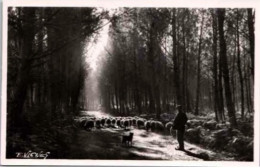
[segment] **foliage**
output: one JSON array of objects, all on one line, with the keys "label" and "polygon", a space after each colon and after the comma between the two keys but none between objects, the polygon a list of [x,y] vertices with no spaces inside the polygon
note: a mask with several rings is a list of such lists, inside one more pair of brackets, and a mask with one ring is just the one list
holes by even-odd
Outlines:
[{"label": "foliage", "polygon": [[[102,105],[108,110],[120,115],[139,114],[146,113],[155,114],[158,118],[162,112],[173,112],[177,109],[185,112],[189,112],[197,115],[215,111],[215,119],[219,122],[223,122],[227,119],[232,120],[231,125],[236,126],[236,117],[235,111],[240,111],[242,118],[253,112],[252,89],[252,81],[253,77],[250,71],[252,60],[250,56],[250,46],[248,21],[252,21],[247,16],[253,16],[245,9],[226,9],[222,19],[219,15],[220,9],[191,9],[173,8],[169,9],[165,8],[119,8],[118,15],[113,21],[110,27],[110,35],[109,42],[105,49],[106,54],[99,79],[99,87],[101,91],[101,95]],[[223,28],[223,37],[219,29]],[[223,27],[219,25],[223,20]],[[229,117],[226,118],[227,113]]]},{"label": "foliage", "polygon": [[[39,146],[35,149],[49,149],[50,146],[61,149],[55,151],[63,151],[66,147],[68,135],[72,134],[71,129],[65,129],[66,126],[71,125],[72,116],[78,112],[80,94],[83,88],[87,72],[87,68],[83,52],[83,48],[90,37],[97,33],[101,25],[101,19],[106,16],[106,12],[99,12],[94,8],[45,8],[23,7],[8,7],[8,74],[7,99],[8,103],[7,108],[7,140],[7,146],[8,156],[12,157],[17,150],[21,151],[32,150],[34,145]],[[61,153],[55,155],[59,158]],[[43,138],[45,143],[40,143]]]}]

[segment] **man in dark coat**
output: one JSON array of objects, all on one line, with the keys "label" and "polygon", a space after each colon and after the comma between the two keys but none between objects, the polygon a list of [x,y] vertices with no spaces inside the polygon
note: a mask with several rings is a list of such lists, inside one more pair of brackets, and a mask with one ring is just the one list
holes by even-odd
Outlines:
[{"label": "man in dark coat", "polygon": [[182,112],[178,112],[178,113],[174,120],[173,125],[173,129],[177,130],[177,140],[179,144],[179,147],[175,148],[177,150],[184,150],[184,140],[185,124],[186,124],[188,119],[187,118],[186,114]]}]

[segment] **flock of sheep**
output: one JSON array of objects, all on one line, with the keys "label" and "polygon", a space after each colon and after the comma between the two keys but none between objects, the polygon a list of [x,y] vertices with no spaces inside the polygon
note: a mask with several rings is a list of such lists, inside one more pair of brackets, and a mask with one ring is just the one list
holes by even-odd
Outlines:
[{"label": "flock of sheep", "polygon": [[164,124],[160,121],[158,121],[151,119],[148,120],[140,117],[134,116],[136,117],[104,117],[100,118],[90,117],[81,117],[74,119],[74,126],[85,130],[90,130],[94,128],[98,129],[105,128],[117,128],[128,129],[132,128],[145,129],[148,131],[155,131],[162,132],[166,130],[170,131],[172,126],[172,122],[167,122],[169,123]]}]

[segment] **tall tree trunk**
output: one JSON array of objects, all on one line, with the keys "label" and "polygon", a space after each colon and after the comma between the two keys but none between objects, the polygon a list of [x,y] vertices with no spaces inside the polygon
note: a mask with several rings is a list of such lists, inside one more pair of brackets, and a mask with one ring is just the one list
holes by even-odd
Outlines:
[{"label": "tall tree trunk", "polygon": [[[191,41],[190,40],[187,40],[187,47],[186,47],[188,51],[187,52],[186,57],[185,74],[185,92],[186,96],[185,94],[186,101],[185,99],[186,105],[186,113],[187,111],[191,111],[193,110],[191,106],[191,95],[189,89],[189,78],[190,80],[189,73],[189,62],[190,58],[189,60],[190,52],[190,45]],[[191,15],[189,10],[187,10],[187,21],[185,21],[189,23],[191,19]],[[188,32],[186,33],[189,33],[191,31],[188,27]],[[188,37],[186,38],[188,39]]]},{"label": "tall tree trunk", "polygon": [[204,16],[202,16],[201,26],[200,29],[200,33],[199,42],[198,49],[197,64],[197,82],[196,97],[195,115],[198,115],[199,113],[199,107],[200,91],[200,82],[201,74],[200,76],[201,70],[201,53],[202,37],[203,30],[204,20]]},{"label": "tall tree trunk", "polygon": [[232,98],[232,94],[230,84],[229,73],[227,56],[226,49],[226,43],[224,35],[224,27],[225,13],[225,9],[219,9],[217,10],[218,18],[219,42],[220,50],[219,54],[222,59],[222,68],[224,80],[225,90],[226,103],[228,111],[229,119],[230,122],[232,127],[237,127],[236,117],[235,112],[234,104]]},{"label": "tall tree trunk", "polygon": [[187,92],[186,87],[187,82],[186,81],[187,61],[186,44],[185,24],[186,24],[185,21],[186,13],[186,9],[183,9],[182,18],[182,37],[183,45],[183,49],[182,56],[183,54],[182,67],[182,98],[183,96],[182,101],[182,108],[185,113],[187,110],[187,100],[186,95],[187,97],[186,90]]},{"label": "tall tree trunk", "polygon": [[254,54],[255,46],[255,41],[254,26],[254,17],[253,13],[252,8],[248,9],[247,10],[248,17],[248,21],[249,37],[250,48],[251,64],[251,72],[254,80],[254,58],[255,52]]},{"label": "tall tree trunk", "polygon": [[250,71],[251,73],[250,68],[250,66],[246,66],[247,76],[248,76],[247,79],[246,83],[248,100],[248,110],[251,114],[252,113],[254,109],[253,108],[253,99],[252,101],[253,96],[252,95],[251,84]]},{"label": "tall tree trunk", "polygon": [[[230,54],[232,62],[230,63],[232,64],[230,70],[231,82],[230,80],[231,86],[230,84],[231,88],[231,92],[234,94],[232,94],[232,98],[234,105],[235,111],[236,109],[236,78],[235,73],[236,75],[236,46],[234,50],[235,51],[230,52],[233,54]],[[236,41],[235,42],[236,44]]]},{"label": "tall tree trunk", "polygon": [[176,10],[174,7],[172,10],[172,35],[173,45],[172,50],[173,56],[172,58],[174,66],[174,79],[175,92],[177,96],[175,97],[177,98],[176,103],[178,105],[177,109],[178,107],[179,112],[183,112],[182,107],[182,99],[180,85],[179,68],[179,64],[177,52],[177,40],[176,35],[177,37],[176,30]]},{"label": "tall tree trunk", "polygon": [[[134,49],[134,84],[135,100],[135,104],[137,107],[138,113],[140,114],[142,113],[141,102],[140,90],[139,87],[140,89],[139,73],[139,65],[137,61],[137,60],[139,53],[138,54],[139,48],[139,44],[137,34],[137,29],[134,29],[135,32],[134,39],[135,42],[133,46],[134,47],[133,51]],[[134,25],[137,26],[139,25]]]},{"label": "tall tree trunk", "polygon": [[222,65],[223,67],[222,63],[222,59],[219,55],[219,74],[218,76],[219,84],[218,88],[219,86],[219,113],[223,121],[224,119],[225,121],[225,116],[224,103],[224,99],[225,101],[223,90],[224,92],[223,85],[223,78]]},{"label": "tall tree trunk", "polygon": [[[43,100],[43,93],[44,95],[43,86],[44,80],[43,80],[45,72],[44,67],[44,65],[40,65],[42,66],[39,66],[38,70],[39,74],[39,78],[36,86],[36,102],[37,104],[41,104]],[[38,35],[38,53],[42,53],[43,51],[43,34],[44,36],[43,30],[41,30]],[[42,21],[44,17],[44,10],[40,10],[40,23],[41,25],[43,21]]]},{"label": "tall tree trunk", "polygon": [[153,20],[151,20],[151,24],[149,32],[148,49],[148,54],[149,72],[154,75],[151,75],[150,85],[149,96],[149,107],[150,113],[154,113],[157,112],[157,108],[155,108],[155,103],[157,103],[156,97],[157,93],[156,86],[157,88],[156,77],[157,73],[156,75],[154,64],[155,66],[155,56],[156,52],[155,52],[157,44],[156,43],[156,35],[157,33],[154,26],[155,26],[155,21]]},{"label": "tall tree trunk", "polygon": [[236,31],[237,41],[236,39],[237,45],[237,65],[239,77],[240,85],[241,102],[241,116],[243,120],[244,116],[244,85],[242,71],[241,65],[240,50],[240,46],[239,29],[239,11],[237,8],[237,13],[236,28],[237,28]]},{"label": "tall tree trunk", "polygon": [[213,42],[212,46],[213,52],[213,75],[214,83],[213,81],[214,95],[214,109],[215,113],[216,121],[221,121],[222,119],[221,115],[220,114],[220,99],[219,88],[218,71],[218,66],[217,49],[217,19],[215,15],[215,12],[212,12],[212,22],[213,38]]}]

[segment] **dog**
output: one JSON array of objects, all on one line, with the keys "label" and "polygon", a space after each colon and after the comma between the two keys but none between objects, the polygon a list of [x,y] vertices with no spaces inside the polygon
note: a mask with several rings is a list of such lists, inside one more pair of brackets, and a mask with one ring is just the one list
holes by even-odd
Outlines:
[{"label": "dog", "polygon": [[122,144],[126,144],[124,145],[129,146],[131,145],[132,147],[132,142],[134,133],[130,132],[129,134],[123,134],[122,137]]}]

